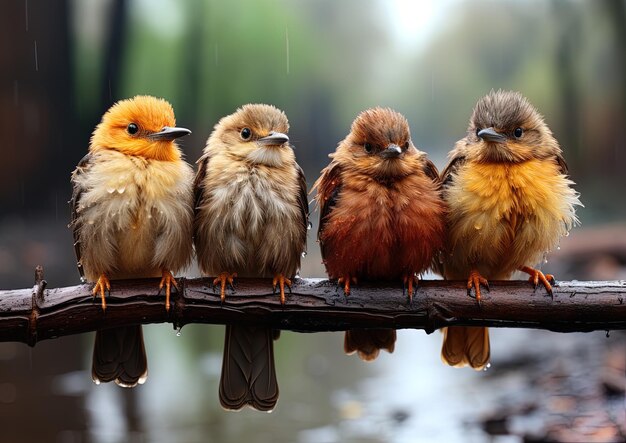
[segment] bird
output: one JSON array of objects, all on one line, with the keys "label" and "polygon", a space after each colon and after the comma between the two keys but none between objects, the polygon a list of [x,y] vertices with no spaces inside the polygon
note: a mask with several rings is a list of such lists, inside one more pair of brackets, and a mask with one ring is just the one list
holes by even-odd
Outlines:
[{"label": "bird", "polygon": [[[103,315],[107,308],[105,293],[112,290],[111,280],[135,278],[160,277],[159,294],[165,286],[165,309],[170,310],[170,291],[178,285],[172,273],[182,269],[191,262],[193,251],[192,239],[193,217],[193,168],[183,160],[181,151],[175,142],[177,138],[190,134],[190,130],[176,126],[173,108],[166,100],[150,96],[141,95],[128,99],[120,100],[107,110],[92,134],[87,155],[79,162],[71,177],[73,192],[70,202],[72,231],[80,278],[94,283],[93,295],[100,297]],[[141,325],[100,329],[96,333],[92,366],[92,379],[96,384],[113,381],[123,387],[132,387],[145,382],[148,374],[147,361]]]},{"label": "bird", "polygon": [[[545,274],[535,267],[578,222],[576,207],[582,206],[572,180],[568,177],[568,168],[559,145],[540,113],[521,93],[513,91],[493,90],[479,99],[474,108],[465,137],[457,142],[449,155],[449,162],[441,174],[445,200],[448,206],[446,246],[442,254],[441,267],[444,278],[467,281],[468,295],[473,293],[479,304],[481,300],[481,285],[488,289],[489,280],[509,279],[517,271],[529,274],[529,279],[535,288],[540,284],[551,294],[555,276]],[[481,327],[451,327],[443,329],[444,335],[441,357],[444,362],[455,367],[469,366],[477,370],[483,369],[490,363],[489,329]]]},{"label": "bird", "polygon": [[[418,281],[418,275],[430,268],[435,257],[443,246],[445,206],[442,199],[438,171],[425,153],[418,150],[412,142],[408,122],[404,116],[392,109],[377,107],[362,111],[352,123],[350,133],[339,143],[335,152],[330,154],[331,162],[322,171],[314,186],[319,213],[318,239],[324,264],[330,279],[336,279],[347,297],[351,291],[351,284],[364,280],[401,281],[411,301]],[[396,337],[395,329],[347,330],[344,341],[344,350],[348,355],[356,352],[362,360],[371,361],[378,357],[381,348],[393,353]]]},{"label": "bird", "polygon": [[[235,277],[270,277],[274,291],[278,290],[281,304],[285,305],[285,290],[290,288],[305,253],[309,211],[305,176],[297,161],[288,135],[289,123],[284,112],[269,104],[247,104],[219,120],[208,139],[202,155],[199,159],[194,185],[195,199],[194,240],[198,264],[203,275],[214,276],[213,285],[219,285],[222,303],[226,297],[226,287],[232,287]],[[268,328],[243,325],[226,325],[224,351],[219,392],[220,403],[226,410],[238,410],[246,406],[261,411],[272,411],[278,400],[279,393],[273,354],[273,340],[278,338],[279,332]]]}]

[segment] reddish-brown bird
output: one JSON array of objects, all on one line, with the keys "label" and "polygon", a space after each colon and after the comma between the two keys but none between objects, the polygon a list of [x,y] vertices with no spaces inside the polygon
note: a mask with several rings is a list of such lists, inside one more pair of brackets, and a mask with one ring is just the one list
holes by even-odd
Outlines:
[{"label": "reddish-brown bird", "polygon": [[[481,285],[487,286],[488,280],[509,279],[516,270],[527,273],[536,288],[539,282],[551,293],[552,276],[532,267],[539,263],[544,255],[555,248],[560,240],[577,222],[575,208],[580,202],[567,173],[567,167],[558,143],[540,114],[519,92],[493,91],[478,101],[471,117],[467,136],[458,142],[450,155],[450,162],[442,173],[444,197],[448,205],[446,250],[443,256],[443,274],[446,279],[466,279],[468,292],[474,291],[477,300],[481,300]],[[489,363],[490,351],[488,329],[479,327],[452,327],[444,329],[442,360],[452,366],[470,366],[476,369],[483,369]]]},{"label": "reddish-brown bird", "polygon": [[[331,155],[332,161],[323,171],[315,185],[320,213],[320,224],[318,234],[324,264],[330,278],[338,280],[347,296],[350,292],[350,284],[365,280],[401,281],[408,289],[409,299],[413,296],[414,286],[417,282],[417,275],[431,267],[434,256],[443,245],[445,208],[440,193],[440,185],[437,169],[424,153],[415,148],[411,140],[408,122],[401,114],[386,108],[374,108],[362,112],[353,123],[350,132]],[[395,330],[381,329],[346,331],[344,344],[345,352],[349,354],[356,352],[362,360],[370,361],[377,357],[381,348],[393,352],[396,335]]]},{"label": "reddish-brown bird", "polygon": [[[281,303],[285,303],[285,286],[289,287],[300,266],[300,261],[306,246],[308,207],[304,174],[296,162],[293,148],[290,144],[288,134],[289,124],[285,114],[273,106],[261,104],[248,104],[218,122],[207,142],[203,156],[199,159],[195,185],[196,198],[195,241],[198,263],[203,274],[217,277],[213,284],[220,283],[222,300],[224,300],[226,283],[232,284],[234,277],[272,277],[274,289],[279,291]],[[228,325],[226,329],[223,362],[219,394],[223,408],[237,410],[247,405],[257,410],[268,411],[273,409],[278,399],[278,386],[274,367],[273,342],[279,331],[247,325]]]},{"label": "reddish-brown bird", "polygon": [[[183,159],[175,139],[190,133],[188,129],[175,127],[174,113],[170,104],[164,100],[148,96],[138,96],[117,103],[106,112],[93,134],[88,153],[80,162],[72,175],[73,195],[71,201],[71,226],[73,230],[79,271],[88,281],[95,282],[92,294],[101,296],[102,310],[106,309],[105,290],[111,291],[110,279],[161,277],[159,290],[165,287],[166,304],[164,308],[169,309],[171,285],[177,284],[171,273],[182,269],[190,262],[192,255],[193,196],[192,192],[193,170]],[[95,383],[114,381],[120,386],[131,387],[146,380],[148,370],[141,325],[97,330],[93,354],[92,377]]]}]

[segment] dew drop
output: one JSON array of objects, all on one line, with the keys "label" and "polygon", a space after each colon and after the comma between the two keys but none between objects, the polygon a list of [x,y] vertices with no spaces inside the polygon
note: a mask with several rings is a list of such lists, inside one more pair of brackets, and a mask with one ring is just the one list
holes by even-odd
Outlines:
[{"label": "dew drop", "polygon": [[477,231],[478,230],[482,229],[482,226],[478,224],[475,224],[474,227]]},{"label": "dew drop", "polygon": [[110,187],[106,189],[108,190],[106,191],[110,194],[112,194],[117,190],[113,187]]},{"label": "dew drop", "polygon": [[118,187],[117,190],[118,193],[121,194],[125,192],[125,186],[121,186],[123,187]]},{"label": "dew drop", "polygon": [[491,366],[491,363],[487,363],[487,364],[483,369],[483,371],[487,371]]},{"label": "dew drop", "polygon": [[561,247],[559,246],[558,245],[556,249],[558,250],[561,250]]},{"label": "dew drop", "polygon": [[312,223],[309,221],[307,225],[307,230],[311,230],[312,228]]},{"label": "dew drop", "polygon": [[95,379],[93,380],[96,385],[100,385],[100,383],[101,383],[99,379]]},{"label": "dew drop", "polygon": [[568,230],[565,234],[565,237],[569,237],[570,233]]},{"label": "dew drop", "polygon": [[303,251],[301,255],[303,259],[304,258],[307,256],[307,252],[305,251]]},{"label": "dew drop", "polygon": [[81,276],[80,279],[81,283],[86,283],[86,278],[83,276]]},{"label": "dew drop", "polygon": [[176,336],[179,337],[181,336],[181,331],[182,327],[180,325],[178,328],[177,326],[176,332]]}]

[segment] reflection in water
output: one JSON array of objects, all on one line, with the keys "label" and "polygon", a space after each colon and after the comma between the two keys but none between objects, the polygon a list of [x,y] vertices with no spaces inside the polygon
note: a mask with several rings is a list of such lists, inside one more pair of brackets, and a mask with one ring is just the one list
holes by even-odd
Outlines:
[{"label": "reflection in water", "polygon": [[[42,441],[115,443],[120,442],[286,442],[309,443],[362,442],[460,442],[481,443],[493,440],[482,429],[482,422],[489,417],[512,417],[507,425],[521,437],[507,436],[509,442],[520,442],[529,428],[543,429],[545,417],[562,420],[559,410],[549,410],[551,406],[563,408],[561,392],[567,393],[574,404],[596,394],[594,382],[604,347],[621,338],[616,332],[608,340],[602,332],[591,334],[556,334],[545,331],[502,329],[492,330],[493,367],[487,371],[449,368],[440,362],[441,335],[437,332],[429,336],[422,331],[399,330],[395,353],[382,353],[374,363],[364,363],[356,357],[343,355],[343,333],[302,334],[283,332],[275,347],[277,370],[281,394],[276,410],[270,414],[246,410],[237,413],[222,411],[217,398],[224,330],[222,326],[186,325],[179,338],[170,325],[148,325],[145,332],[150,374],[146,384],[133,389],[123,389],[111,384],[94,385],[90,379],[93,333],[42,342],[33,350],[21,344],[0,342],[0,442],[38,442]],[[548,374],[566,381],[567,368],[582,373],[582,378],[571,378],[569,390],[581,386],[590,391],[563,391]],[[536,405],[536,412],[520,413],[526,405]],[[599,403],[592,403],[596,411],[604,407]],[[541,410],[546,404],[550,415]]]},{"label": "reflection in water", "polygon": [[[236,413],[223,411],[219,405],[217,392],[221,363],[221,346],[224,328],[217,326],[187,325],[180,338],[168,327],[156,325],[147,327],[145,335],[150,371],[147,383],[134,390],[123,390],[113,385],[91,386],[87,396],[92,436],[97,443],[127,442],[130,434],[140,441],[169,442],[219,441],[224,442],[254,441],[259,442],[383,442],[485,441],[484,434],[463,424],[465,418],[482,410],[481,397],[472,383],[483,374],[444,367],[439,359],[440,338],[438,333],[430,337],[421,331],[400,331],[394,355],[384,353],[374,362],[368,365],[355,357],[343,355],[343,333],[300,334],[284,332],[275,347],[281,396],[275,412],[268,414],[247,410]],[[131,426],[124,411],[128,401],[126,393],[136,398],[137,428]]]}]

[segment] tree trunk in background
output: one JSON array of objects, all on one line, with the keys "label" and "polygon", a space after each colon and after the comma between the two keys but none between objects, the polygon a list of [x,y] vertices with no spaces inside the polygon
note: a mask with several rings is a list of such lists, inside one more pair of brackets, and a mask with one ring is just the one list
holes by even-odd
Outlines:
[{"label": "tree trunk in background", "polygon": [[[69,156],[76,157],[83,147],[75,145],[76,138],[73,88],[72,57],[69,33],[69,1],[63,0],[52,2],[6,1],[0,15],[0,63],[4,67],[0,72],[0,130],[2,134],[3,173],[0,177],[0,201],[5,202],[0,208],[0,214],[13,213],[29,213],[33,210],[41,211],[42,207],[54,208],[60,202],[64,205],[66,198],[50,191],[68,182],[69,172],[61,158]],[[42,194],[41,190],[45,187],[47,192]]]},{"label": "tree trunk in background", "polygon": [[606,167],[612,170],[614,176],[621,178],[623,184],[626,182],[626,177],[622,168],[626,167],[626,130],[625,126],[626,118],[626,58],[624,54],[626,53],[626,2],[623,0],[607,0],[599,4],[603,6],[605,13],[612,28],[612,32],[614,40],[612,49],[614,53],[612,59],[614,65],[616,83],[615,87],[616,108],[612,127],[615,132],[609,137],[615,141],[615,146],[609,147],[612,148],[607,159]]},{"label": "tree trunk in background", "polygon": [[561,145],[565,150],[570,168],[579,171],[579,165],[587,164],[583,157],[589,154],[589,150],[584,150],[581,145],[580,118],[580,101],[577,89],[578,80],[576,63],[580,37],[579,36],[581,22],[577,8],[573,8],[571,2],[561,0],[553,2],[554,16],[560,17],[555,58],[555,72],[557,79],[555,83],[557,90],[557,101],[560,105],[559,112],[561,116],[559,127],[554,130]]},{"label": "tree trunk in background", "polygon": [[116,101],[123,98],[119,96],[121,79],[123,55],[124,55],[124,46],[126,42],[128,9],[126,0],[113,0],[109,19],[103,65],[104,69],[100,93],[100,109],[97,115],[97,120]]}]

